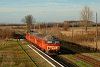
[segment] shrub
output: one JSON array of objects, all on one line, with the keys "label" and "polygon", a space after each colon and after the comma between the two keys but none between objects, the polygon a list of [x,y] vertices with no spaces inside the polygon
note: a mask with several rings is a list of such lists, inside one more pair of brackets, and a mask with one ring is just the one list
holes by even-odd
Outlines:
[{"label": "shrub", "polygon": [[2,39],[11,38],[14,31],[8,28],[4,28],[6,29],[0,29],[0,39]]}]

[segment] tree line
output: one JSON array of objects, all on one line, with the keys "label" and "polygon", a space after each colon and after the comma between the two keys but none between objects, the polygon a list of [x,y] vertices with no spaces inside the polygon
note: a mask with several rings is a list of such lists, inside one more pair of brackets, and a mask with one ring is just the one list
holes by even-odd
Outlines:
[{"label": "tree line", "polygon": [[[84,27],[85,27],[85,31],[87,32],[88,26],[90,26],[92,23],[93,15],[93,11],[89,8],[91,7],[86,6],[81,10],[80,14],[80,18],[81,20],[79,21],[83,21],[79,24]],[[27,32],[31,31],[32,27],[32,23],[36,23],[36,19],[31,15],[26,15],[28,16],[25,16],[23,20],[26,24],[27,29],[26,27],[27,31]],[[64,28],[65,26],[67,29],[68,25],[69,24],[64,24]]]}]

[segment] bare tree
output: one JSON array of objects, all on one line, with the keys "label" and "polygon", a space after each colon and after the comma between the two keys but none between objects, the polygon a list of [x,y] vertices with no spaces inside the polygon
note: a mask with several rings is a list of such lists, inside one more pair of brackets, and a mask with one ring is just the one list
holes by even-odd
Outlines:
[{"label": "bare tree", "polygon": [[63,26],[64,30],[68,31],[66,30],[68,30],[70,26],[69,22],[64,22]]},{"label": "bare tree", "polygon": [[35,20],[32,15],[27,15],[26,17],[25,15],[24,21],[26,24],[27,32],[31,31],[32,27],[32,23],[36,21]]},{"label": "bare tree", "polygon": [[81,17],[82,21],[81,23],[85,28],[86,33],[87,31],[87,29],[89,25],[91,25],[93,13],[90,9],[90,7],[86,6],[82,9],[81,13]]}]

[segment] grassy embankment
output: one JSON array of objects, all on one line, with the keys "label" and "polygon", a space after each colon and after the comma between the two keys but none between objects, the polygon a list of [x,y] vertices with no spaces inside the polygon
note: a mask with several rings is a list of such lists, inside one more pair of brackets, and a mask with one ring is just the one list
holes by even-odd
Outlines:
[{"label": "grassy embankment", "polygon": [[[28,57],[26,53],[22,50],[17,41],[18,40],[12,40],[4,41],[6,40],[1,40],[0,43],[0,67],[38,67],[36,66],[41,67],[47,66],[52,67],[50,65],[37,54],[28,47],[27,44],[30,44],[28,42],[24,41],[21,43],[21,41],[19,42],[21,45],[30,56],[31,58],[32,56],[32,60]],[[33,59],[33,63],[32,61]]]}]

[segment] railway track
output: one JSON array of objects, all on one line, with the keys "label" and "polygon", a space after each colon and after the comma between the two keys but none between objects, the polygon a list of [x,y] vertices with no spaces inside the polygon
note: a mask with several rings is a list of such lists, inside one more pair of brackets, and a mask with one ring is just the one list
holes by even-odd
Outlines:
[{"label": "railway track", "polygon": [[[61,56],[57,55],[58,56],[51,56],[54,60],[55,58],[55,60],[63,65],[64,65],[64,67],[78,67],[78,66],[69,61],[65,58]],[[67,65],[68,66],[66,66],[66,65]]]},{"label": "railway track", "polygon": [[[62,54],[75,54],[75,56],[78,59],[88,63],[94,66],[94,67],[100,67],[100,61],[94,59],[87,56],[79,53],[79,52],[75,52],[66,48],[62,48],[62,50],[61,50]],[[66,61],[68,59],[65,58],[60,56],[51,56],[54,60],[56,60],[57,62],[60,63],[62,66],[64,66],[64,67],[75,67],[75,66],[77,67],[76,65],[69,63],[68,61]],[[59,66],[59,64],[58,65],[54,61],[51,60],[52,64],[54,63],[54,66],[61,67],[61,66]],[[45,56],[41,52],[39,52],[40,54],[43,55],[45,58],[47,58],[46,56]],[[34,48],[35,50],[38,50]],[[48,58],[50,60],[50,59]],[[33,48],[33,47],[32,47]]]},{"label": "railway track", "polygon": [[[100,62],[94,59],[84,55],[83,55],[77,52],[75,52],[66,48],[62,48],[62,50],[61,50],[62,54],[75,54],[75,57],[94,66],[94,67],[100,67]],[[34,48],[37,52],[43,56],[48,59],[47,60],[51,61],[49,62],[51,64],[54,64],[52,66],[54,65],[54,66],[61,67],[63,66],[63,67],[77,67],[76,65],[69,63],[68,61],[66,61],[67,60],[66,58],[60,56],[51,56],[53,59],[57,61],[57,63],[54,62],[53,60],[50,60],[50,58],[49,58],[43,54],[40,51],[37,51],[37,49],[32,46],[31,47]],[[59,63],[58,65],[57,63]],[[61,64],[61,66],[59,64]],[[51,63],[50,62],[51,62]]]},{"label": "railway track", "polygon": [[31,45],[31,46],[27,45],[38,54],[45,60],[54,67],[62,67],[68,67],[66,63],[66,65],[66,66],[65,65],[65,64],[63,65],[58,62],[57,61],[53,59],[49,56],[37,48],[33,45]]},{"label": "railway track", "polygon": [[88,63],[94,66],[95,67],[100,67],[100,61],[97,60],[85,55],[78,53],[80,52],[75,52],[71,50],[66,48],[62,48],[62,53],[69,54],[70,53],[71,54],[75,54],[75,57],[78,59]]},{"label": "railway track", "polygon": [[[49,56],[40,50],[37,46],[33,44],[34,45],[29,46],[28,44],[28,46],[38,54],[41,56],[42,56],[43,60],[44,59],[54,67],[79,67],[77,66],[66,59],[57,55],[55,56]],[[32,44],[32,43],[31,42],[31,44]]]},{"label": "railway track", "polygon": [[[78,66],[74,64],[65,58],[58,55],[49,56],[37,48],[33,45],[32,46],[28,46],[36,50],[35,53],[37,50],[38,53],[48,60],[50,64],[53,64],[52,67],[54,64],[54,67],[56,66],[57,67],[78,67]],[[50,63],[50,62],[51,62],[52,63]]]},{"label": "railway track", "polygon": [[75,56],[81,60],[86,62],[89,63],[95,67],[100,67],[100,61],[94,59],[90,57],[80,54],[76,54]]},{"label": "railway track", "polygon": [[[54,67],[75,67],[75,66],[68,62],[63,59],[63,58],[56,56],[52,58],[40,50],[35,46],[31,45],[32,46],[27,45],[33,50],[36,50],[34,51],[43,57],[41,58],[43,58],[50,64]],[[33,63],[34,63],[34,62],[30,56],[29,54],[28,56],[28,54],[25,50],[21,45],[19,38],[17,41],[22,50],[24,51],[26,55],[30,58]],[[37,64],[36,65],[37,67]]]}]

